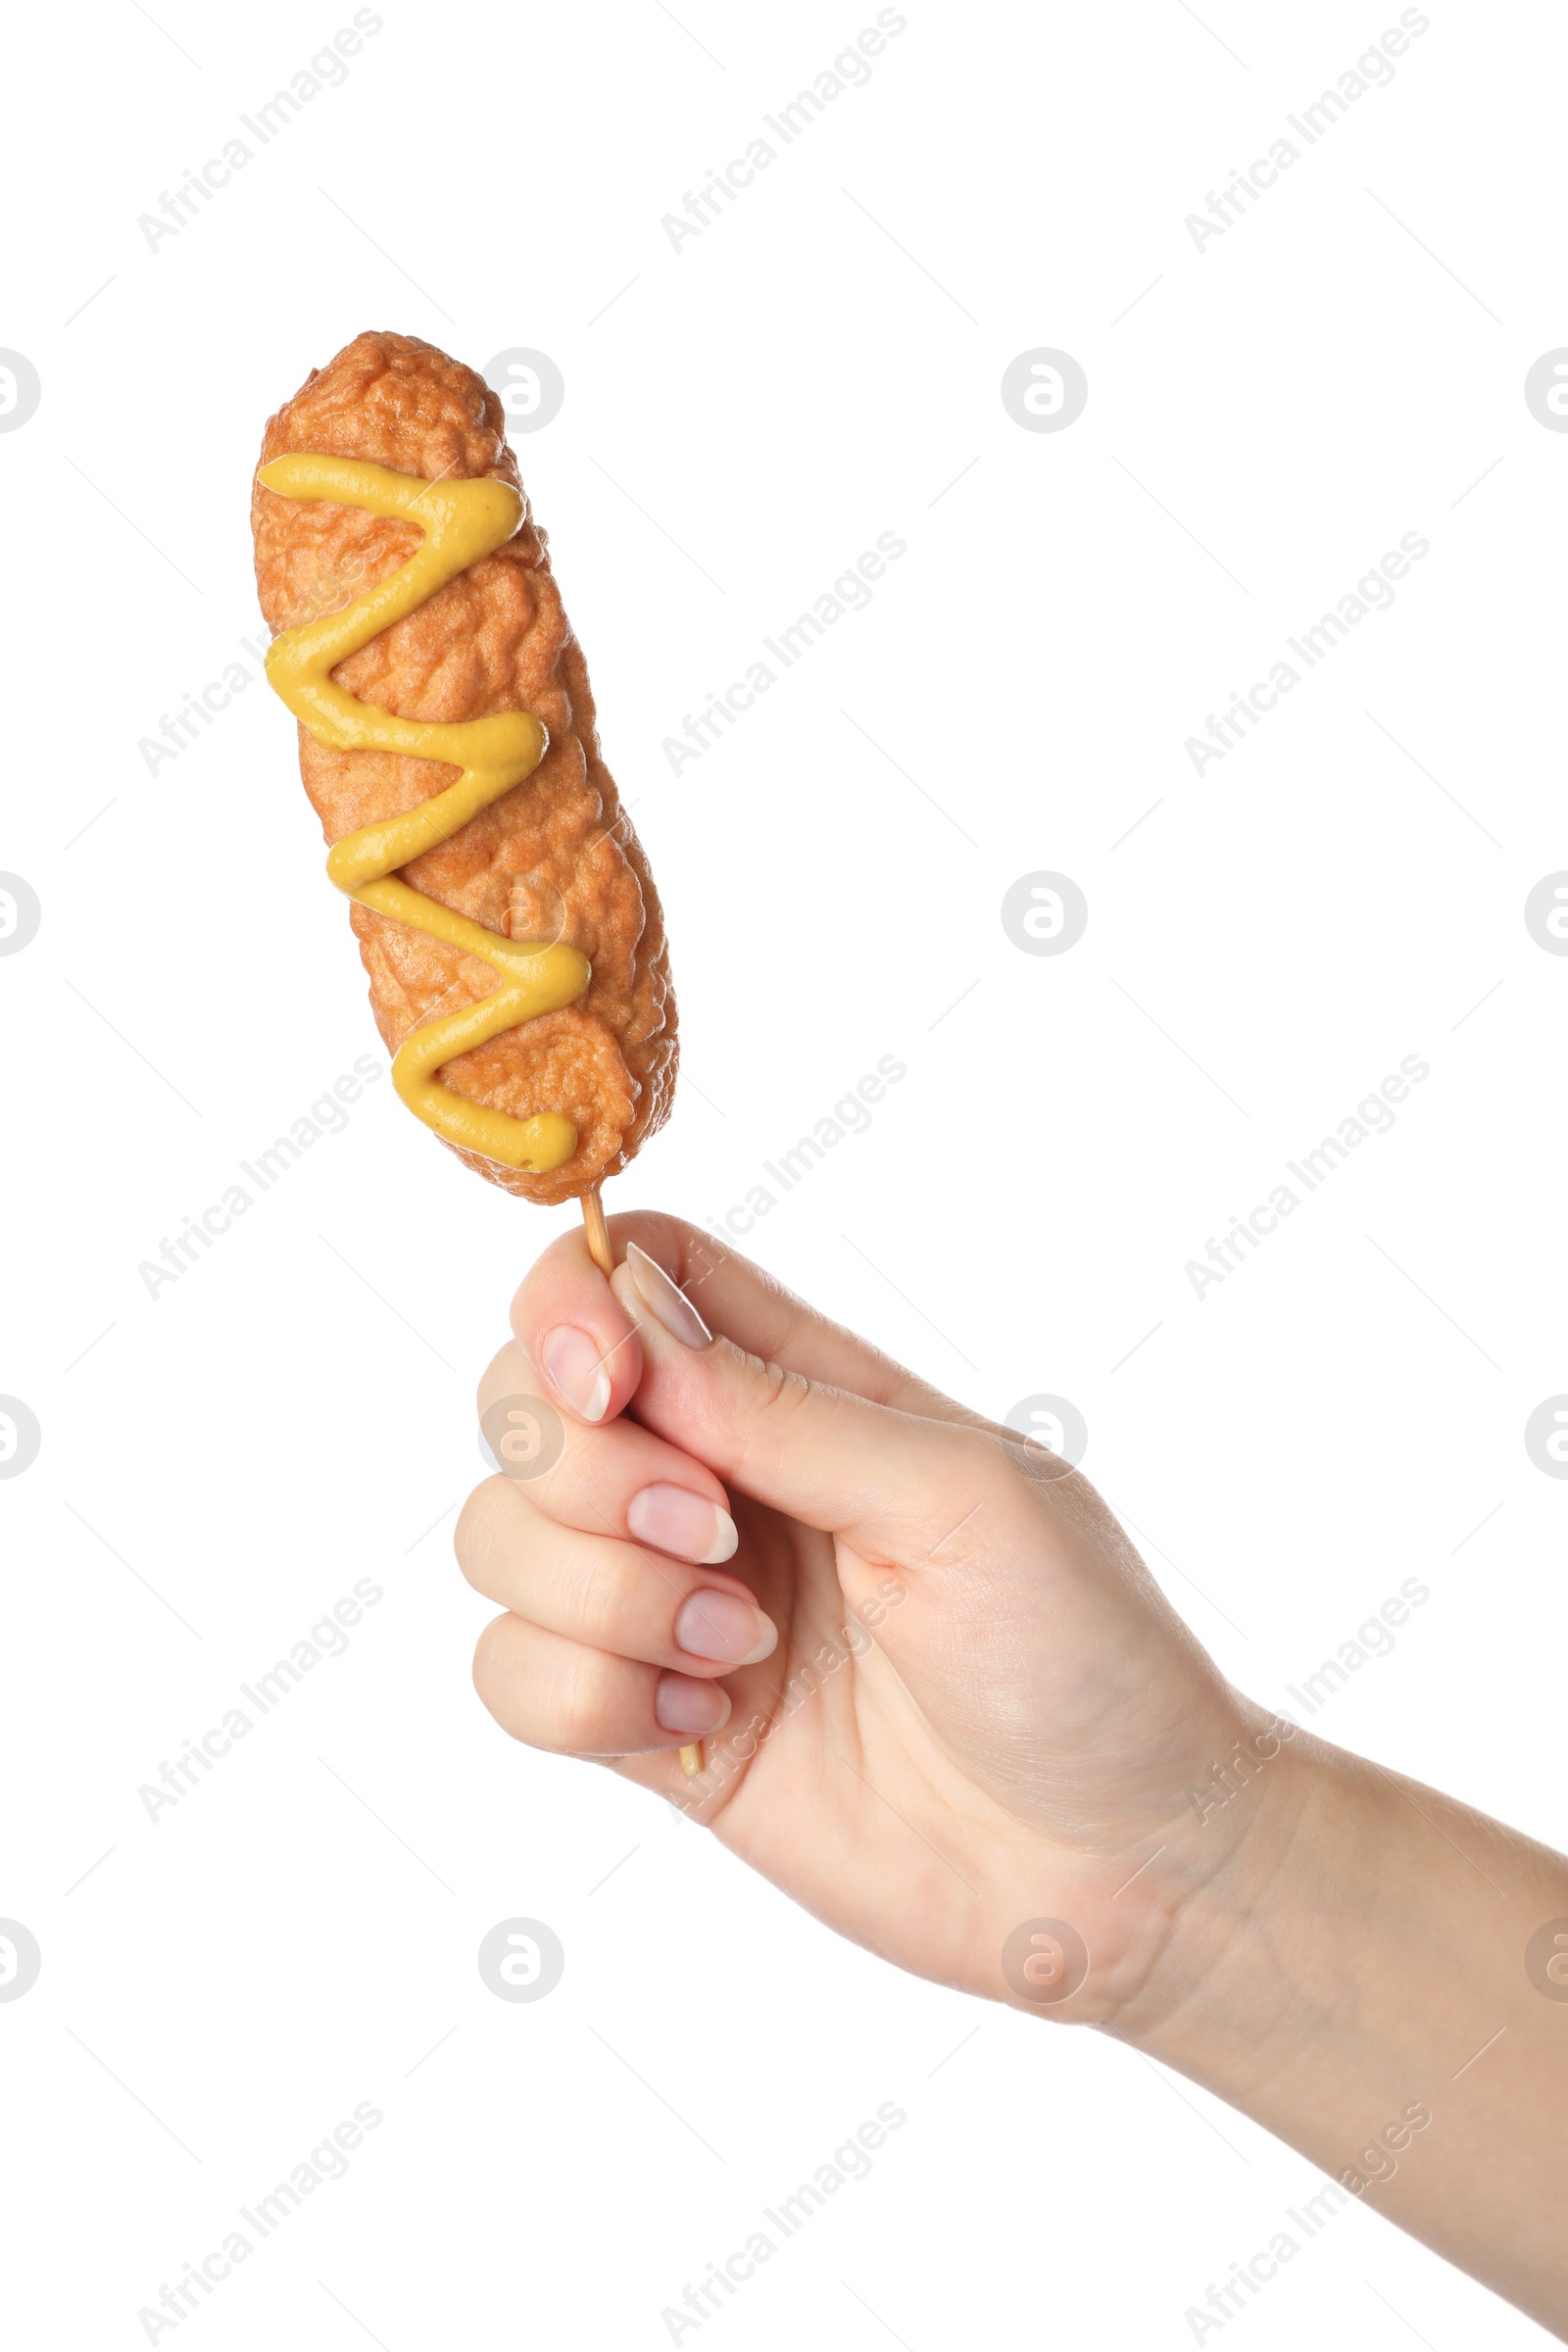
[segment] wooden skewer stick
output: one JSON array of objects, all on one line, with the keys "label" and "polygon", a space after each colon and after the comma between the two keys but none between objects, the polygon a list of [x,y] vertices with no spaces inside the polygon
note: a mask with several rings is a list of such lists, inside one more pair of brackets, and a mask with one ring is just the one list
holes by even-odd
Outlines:
[{"label": "wooden skewer stick", "polygon": [[608,1280],[615,1270],[600,1190],[597,1185],[580,1198],[589,1254],[596,1265]]},{"label": "wooden skewer stick", "polygon": [[[580,1198],[589,1254],[596,1265],[608,1280],[615,1270],[600,1190],[596,1186]],[[704,1767],[701,1741],[681,1746],[680,1759],[683,1771],[688,1778],[699,1776]]]}]

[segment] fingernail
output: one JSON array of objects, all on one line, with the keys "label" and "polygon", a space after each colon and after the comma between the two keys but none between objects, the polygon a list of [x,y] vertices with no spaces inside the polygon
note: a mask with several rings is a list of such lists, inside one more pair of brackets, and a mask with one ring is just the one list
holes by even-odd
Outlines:
[{"label": "fingernail", "polygon": [[727,1592],[706,1588],[690,1595],[678,1611],[673,1626],[678,1645],[691,1656],[737,1666],[754,1664],[770,1655],[777,1643],[777,1632],[771,1620],[753,1603]]},{"label": "fingernail", "polygon": [[730,1698],[718,1686],[667,1671],[661,1676],[656,1691],[655,1718],[662,1729],[687,1738],[712,1734],[726,1722],[731,1710]]},{"label": "fingernail", "polygon": [[697,1564],[720,1564],[733,1556],[738,1546],[738,1532],[728,1512],[706,1498],[672,1484],[657,1483],[636,1493],[627,1505],[627,1531],[644,1543]]},{"label": "fingernail", "polygon": [[579,1418],[592,1424],[603,1420],[610,1401],[612,1383],[596,1343],[587,1333],[567,1325],[550,1331],[541,1346],[541,1366],[564,1401]]},{"label": "fingernail", "polygon": [[659,1264],[634,1243],[628,1245],[625,1262],[645,1306],[671,1336],[686,1347],[700,1348],[710,1345],[712,1336],[697,1309]]}]

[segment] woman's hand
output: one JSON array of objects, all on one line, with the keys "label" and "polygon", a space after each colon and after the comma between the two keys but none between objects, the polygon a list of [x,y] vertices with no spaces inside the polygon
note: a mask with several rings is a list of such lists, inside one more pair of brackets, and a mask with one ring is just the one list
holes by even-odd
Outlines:
[{"label": "woman's hand", "polygon": [[[486,1371],[479,1402],[498,1432],[512,1410],[528,1457],[470,1496],[456,1536],[465,1575],[507,1611],[485,1630],[474,1665],[479,1693],[507,1731],[538,1747],[596,1757],[677,1802],[823,1921],[908,1970],[1065,2021],[1101,2024],[1202,2082],[1326,2167],[1315,2212],[1363,2196],[1558,2332],[1568,2333],[1562,2221],[1568,2184],[1568,1862],[1518,1834],[1278,1721],[1234,1692],[1167,1604],[1101,1498],[1068,1465],[937,1394],[687,1225],[632,1215],[612,1228],[625,1261],[607,1284],[576,1235],[553,1245],[513,1301],[514,1339]],[[1245,2310],[1256,2266],[1187,2316],[1197,2335]],[[702,1736],[704,1771],[687,1781],[674,1751]]]},{"label": "woman's hand", "polygon": [[[549,1250],[513,1301],[514,1339],[483,1377],[481,1413],[514,1396],[558,1407],[565,1443],[542,1475],[495,1477],[471,1495],[458,1527],[457,1551],[469,1582],[508,1610],[482,1637],[474,1672],[480,1694],[507,1731],[539,1747],[595,1757],[692,1809],[739,1854],[840,1932],[915,1973],[1066,2016],[1117,2022],[1168,1997],[1162,1970],[1179,1913],[1197,1886],[1227,1872],[1260,1806],[1226,1808],[1216,1774],[1240,1746],[1255,1771],[1280,1748],[1266,1716],[1240,1701],[1167,1604],[1099,1495],[1059,1458],[954,1404],[691,1227],[660,1216],[616,1219],[618,1269],[608,1284],[574,1234]],[[705,1772],[688,1782],[674,1751],[706,1735]]]}]

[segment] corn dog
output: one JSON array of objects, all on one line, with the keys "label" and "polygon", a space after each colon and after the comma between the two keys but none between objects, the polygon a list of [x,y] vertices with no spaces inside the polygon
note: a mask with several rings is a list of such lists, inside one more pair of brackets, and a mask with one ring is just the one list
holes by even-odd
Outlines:
[{"label": "corn dog", "polygon": [[268,674],[298,719],[302,779],[332,849],[327,871],[348,896],[376,1020],[402,1100],[476,1173],[521,1197],[547,1205],[581,1197],[591,1239],[605,1249],[598,1189],[668,1116],[676,1064],[675,1019],[660,899],[599,750],[589,678],[504,435],[501,404],[475,372],[418,339],[368,331],[349,344],[268,422],[252,507],[259,601],[274,635]]}]

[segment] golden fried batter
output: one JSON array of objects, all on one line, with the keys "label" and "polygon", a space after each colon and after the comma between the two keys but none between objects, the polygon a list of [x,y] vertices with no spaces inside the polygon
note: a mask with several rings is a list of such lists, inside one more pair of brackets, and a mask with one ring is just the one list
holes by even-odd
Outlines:
[{"label": "golden fried batter", "polygon": [[[447,1062],[439,1075],[455,1092],[522,1119],[552,1109],[572,1118],[579,1135],[573,1157],[545,1176],[516,1171],[455,1146],[459,1156],[493,1183],[542,1204],[577,1197],[625,1165],[669,1111],[676,1065],[675,1018],[661,906],[643,853],[601,758],[584,658],[564,616],[541,532],[525,505],[517,534],[337,667],[333,678],[356,697],[412,719],[454,721],[515,710],[531,712],[549,729],[549,748],[538,769],[450,838],[401,870],[407,883],[493,931],[516,940],[565,941],[590,958],[593,979],[583,997]],[[268,422],[261,463],[300,450],[368,461],[423,478],[491,476],[522,490],[499,400],[476,373],[417,338],[368,331],[358,336]],[[421,541],[416,527],[333,504],[293,501],[255,484],[252,513],[260,605],[274,633],[346,606],[406,562]],[[380,1037],[393,1053],[423,1022],[494,993],[492,966],[356,902],[351,907]],[[449,764],[372,752],[331,752],[299,728],[302,777],[329,843],[433,797],[459,775]]]}]

